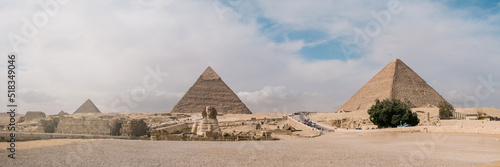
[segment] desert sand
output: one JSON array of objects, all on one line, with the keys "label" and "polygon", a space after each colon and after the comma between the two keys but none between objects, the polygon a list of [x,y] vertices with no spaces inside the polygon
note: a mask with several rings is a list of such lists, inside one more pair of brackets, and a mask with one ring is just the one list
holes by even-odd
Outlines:
[{"label": "desert sand", "polygon": [[[54,140],[18,142],[17,160],[8,159],[6,149],[1,149],[0,166],[489,166],[500,165],[500,135],[445,133],[349,133],[335,132],[326,134],[316,138],[290,138],[289,140],[269,141],[214,142],[206,141],[193,142],[169,141],[121,140]],[[6,143],[1,143],[0,147],[6,147]]]}]

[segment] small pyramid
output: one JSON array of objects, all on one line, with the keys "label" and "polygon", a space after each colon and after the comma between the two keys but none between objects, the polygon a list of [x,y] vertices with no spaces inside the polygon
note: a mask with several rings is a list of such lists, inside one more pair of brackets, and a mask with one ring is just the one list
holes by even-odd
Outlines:
[{"label": "small pyramid", "polygon": [[413,108],[418,108],[437,107],[440,102],[448,103],[441,95],[430,86],[417,74],[409,67],[405,63],[398,59],[395,59],[388,64],[344,104],[336,111],[344,111],[367,110],[374,104],[376,99],[382,100],[394,98],[401,100]]},{"label": "small pyramid", "polygon": [[198,79],[174,107],[171,111],[171,113],[198,113],[203,112],[206,106],[212,106],[216,108],[219,113],[226,114],[251,114],[251,112],[246,106],[232,90],[228,87],[217,73],[209,66],[201,75]]},{"label": "small pyramid", "polygon": [[62,110],[56,115],[61,115],[59,116],[64,115],[68,115],[68,113],[67,113]]},{"label": "small pyramid", "polygon": [[86,99],[88,100],[84,102],[74,113],[101,113],[100,111],[94,104],[90,99]]}]

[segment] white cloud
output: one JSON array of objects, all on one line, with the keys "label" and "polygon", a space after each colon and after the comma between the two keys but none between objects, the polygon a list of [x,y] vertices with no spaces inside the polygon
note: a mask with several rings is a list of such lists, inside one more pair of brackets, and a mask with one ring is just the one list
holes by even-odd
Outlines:
[{"label": "white cloud", "polygon": [[303,104],[307,98],[313,98],[318,94],[309,92],[300,92],[293,90],[288,89],[284,86],[266,86],[260,90],[252,92],[239,92],[238,95],[245,104],[247,104],[251,111],[255,113],[270,112],[295,112],[301,110],[305,110],[305,104]]},{"label": "white cloud", "polygon": [[[373,37],[370,45],[365,48],[361,58],[347,61],[331,60],[304,60],[300,54],[301,48],[316,44],[297,40],[278,42],[271,39],[272,35],[301,30],[311,30],[325,32],[329,36],[323,40],[340,38],[344,41],[354,41],[354,27],[362,29],[366,23],[373,20],[370,11],[378,11],[386,9],[387,2],[371,1],[320,1],[313,3],[302,1],[277,2],[273,1],[250,2],[246,1],[233,1],[226,4],[227,11],[220,16],[211,1],[134,1],[116,1],[71,1],[62,7],[58,14],[50,19],[47,25],[39,29],[38,34],[21,47],[19,59],[19,88],[33,91],[24,101],[25,110],[40,110],[54,114],[61,110],[72,112],[89,97],[104,111],[112,113],[110,103],[124,91],[142,85],[143,78],[147,75],[146,67],[160,65],[162,70],[170,74],[133,110],[139,112],[170,111],[180,98],[180,94],[187,91],[207,66],[212,66],[224,80],[247,104],[250,109],[257,111],[293,111],[302,110],[334,111],[348,99],[382,68],[394,58],[400,58],[440,93],[454,91],[472,95],[479,76],[493,74],[500,70],[495,63],[500,61],[498,56],[500,43],[498,22],[499,14],[493,14],[485,19],[471,19],[467,10],[453,9],[433,1],[401,1],[405,11],[393,16],[390,25],[382,29],[380,35]],[[9,32],[21,34],[23,17],[31,18],[33,14],[42,10],[36,4],[28,1],[17,1],[9,3],[2,2],[0,33],[5,37]],[[261,32],[262,26],[255,20],[263,16],[273,22],[273,31]],[[3,55],[8,54],[10,44],[6,38],[0,38],[0,47]],[[490,106],[500,99],[492,95],[487,101],[482,101],[481,105]],[[1,62],[0,73],[5,74],[5,62]],[[451,101],[460,101],[453,96],[444,96]],[[5,91],[6,84],[2,82],[0,90]],[[6,101],[6,97],[1,96],[0,101]],[[267,85],[284,85],[275,87]]]},{"label": "white cloud", "polygon": [[56,100],[56,98],[45,92],[40,90],[36,90],[27,88],[22,88],[24,89],[21,89],[17,92],[19,97],[21,97],[22,102],[29,103],[38,103],[51,102],[55,100]]}]

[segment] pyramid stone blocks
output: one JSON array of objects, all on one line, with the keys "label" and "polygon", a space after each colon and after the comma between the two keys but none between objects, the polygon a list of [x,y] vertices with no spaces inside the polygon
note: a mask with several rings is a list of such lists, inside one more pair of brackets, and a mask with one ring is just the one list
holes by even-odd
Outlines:
[{"label": "pyramid stone blocks", "polygon": [[392,61],[377,74],[344,104],[337,111],[344,111],[367,110],[374,104],[376,99],[380,100],[393,98],[401,100],[413,108],[417,108],[437,107],[440,102],[448,103],[441,95],[430,86],[417,74],[409,67],[399,59],[396,59]]},{"label": "pyramid stone blocks", "polygon": [[100,111],[90,99],[86,99],[88,100],[84,102],[74,113],[101,113]]},{"label": "pyramid stone blocks", "polygon": [[212,106],[218,109],[219,113],[226,114],[251,114],[251,112],[246,106],[232,90],[228,87],[217,73],[210,67],[208,67],[193,85],[180,100],[174,107],[171,111],[171,113],[197,113],[204,110],[206,106]]}]

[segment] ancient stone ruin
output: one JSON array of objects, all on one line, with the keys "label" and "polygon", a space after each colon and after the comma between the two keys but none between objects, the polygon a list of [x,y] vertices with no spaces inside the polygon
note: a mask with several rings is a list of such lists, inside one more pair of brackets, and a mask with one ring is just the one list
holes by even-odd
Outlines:
[{"label": "ancient stone ruin", "polygon": [[123,122],[121,127],[120,134],[118,135],[126,136],[137,137],[147,135],[148,127],[145,121],[141,119],[130,119],[132,120],[125,121]]},{"label": "ancient stone ruin", "polygon": [[[20,117],[23,119],[17,122],[16,130],[20,133],[41,133],[36,135],[28,134],[18,139],[23,140],[30,140],[31,136],[34,139],[51,139],[47,136],[56,136],[63,137],[63,134],[73,135],[116,136],[124,136],[122,138],[136,139],[148,134],[148,123],[144,120],[151,117],[142,117],[141,119],[131,118],[126,114],[82,114],[75,114],[71,115],[67,114],[58,114],[46,116],[44,112],[38,111],[30,111],[25,114],[27,115]],[[156,116],[152,116],[155,118],[147,121],[150,123],[157,121],[171,120],[171,117],[167,117],[163,115]],[[1,131],[7,130],[2,126]],[[36,137],[37,135],[42,137]]]},{"label": "ancient stone ruin", "polygon": [[216,117],[217,116],[217,112],[215,108],[210,106],[206,106],[205,110],[202,113],[203,118],[193,125],[191,133],[199,135],[204,135],[204,133],[221,133],[221,131],[218,125],[218,121]]},{"label": "ancient stone ruin", "polygon": [[[151,140],[165,140],[188,141],[231,141],[254,140],[276,140],[278,139],[271,136],[272,132],[257,127],[257,125],[264,124],[264,122],[258,122],[257,120],[228,122],[223,123],[224,127],[250,126],[254,126],[254,130],[244,131],[235,131],[223,132],[220,127],[217,118],[217,111],[215,107],[210,106],[206,106],[202,112],[203,119],[193,122],[184,122],[169,124],[161,124],[154,127],[151,131]],[[268,119],[266,123],[270,122]],[[250,124],[246,122],[252,122]],[[287,133],[288,131],[282,132]]]},{"label": "ancient stone ruin", "polygon": [[210,67],[208,67],[193,85],[180,100],[174,107],[171,111],[171,113],[196,113],[203,110],[205,106],[211,106],[215,107],[219,110],[221,114],[251,114],[251,111],[247,107],[229,87],[225,83],[217,73]]},{"label": "ancient stone ruin", "polygon": [[417,74],[409,67],[399,59],[395,59],[386,66],[345,103],[337,110],[338,112],[343,111],[368,110],[375,102],[376,98],[380,100],[395,98],[403,101],[413,108],[432,108],[437,107],[440,102],[449,103],[430,86]]},{"label": "ancient stone ruin", "polygon": [[104,135],[110,135],[111,133],[111,128],[110,124],[111,120],[107,120],[97,117],[60,117],[58,125],[56,129],[56,133],[69,134],[83,134]]},{"label": "ancient stone ruin", "polygon": [[46,116],[47,115],[43,112],[39,111],[28,111],[24,117],[24,121],[29,123],[34,122],[32,123],[36,123],[40,120],[44,119]]}]

